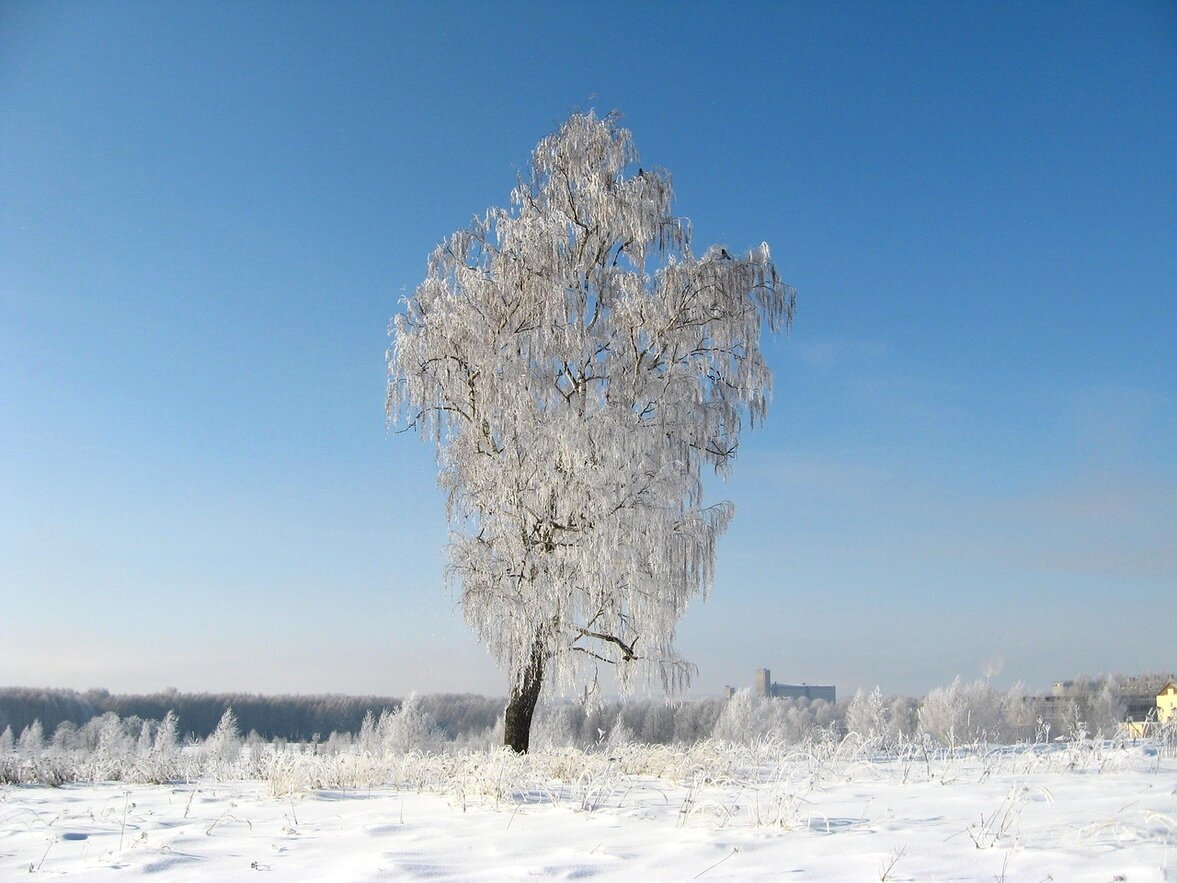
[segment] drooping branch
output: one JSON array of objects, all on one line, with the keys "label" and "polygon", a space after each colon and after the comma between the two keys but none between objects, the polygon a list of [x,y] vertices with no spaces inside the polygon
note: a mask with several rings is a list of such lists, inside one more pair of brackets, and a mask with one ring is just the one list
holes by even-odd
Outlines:
[{"label": "drooping branch", "polygon": [[622,652],[622,660],[627,662],[631,661],[635,661],[639,659],[634,650],[634,646],[639,638],[636,638],[628,644],[616,636],[598,632],[591,631],[579,626],[572,626],[582,637],[589,637],[613,644],[619,647]]}]

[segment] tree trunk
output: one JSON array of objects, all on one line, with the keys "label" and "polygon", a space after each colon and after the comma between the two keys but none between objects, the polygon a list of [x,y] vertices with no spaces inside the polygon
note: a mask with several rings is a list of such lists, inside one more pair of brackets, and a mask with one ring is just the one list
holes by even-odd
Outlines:
[{"label": "tree trunk", "polygon": [[541,691],[544,666],[544,658],[540,641],[537,639],[533,646],[531,656],[523,675],[522,682],[512,687],[505,713],[504,744],[519,754],[528,753],[532,720],[535,708]]}]

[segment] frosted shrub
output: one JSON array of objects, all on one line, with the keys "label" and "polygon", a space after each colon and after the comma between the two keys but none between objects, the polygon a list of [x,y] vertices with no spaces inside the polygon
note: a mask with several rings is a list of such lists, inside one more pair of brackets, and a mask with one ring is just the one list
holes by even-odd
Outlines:
[{"label": "frosted shrub", "polygon": [[149,753],[153,742],[153,721],[144,720],[141,724],[135,747],[136,754],[140,756],[144,756]]},{"label": "frosted shrub", "polygon": [[152,752],[158,756],[163,757],[171,756],[177,753],[178,733],[178,719],[176,714],[173,710],[169,710],[157,728],[155,734],[152,746]]},{"label": "frosted shrub", "polygon": [[359,753],[374,756],[381,751],[381,738],[377,726],[377,722],[373,712],[369,709],[366,713],[355,741],[355,745]]},{"label": "frosted shrub", "polygon": [[673,742],[686,745],[693,744],[711,735],[724,706],[718,700],[710,702],[697,701],[683,704],[677,708],[674,718]]},{"label": "frosted shrub", "polygon": [[457,749],[489,750],[503,745],[505,725],[504,720],[500,717],[494,725],[481,731],[461,735],[454,741],[453,746]]},{"label": "frosted shrub", "polygon": [[639,733],[641,741],[647,744],[664,744],[673,741],[675,712],[682,708],[681,704],[673,707],[666,701],[647,707],[643,722]]},{"label": "frosted shrub", "polygon": [[43,728],[40,720],[34,720],[32,724],[23,729],[19,738],[18,749],[22,754],[31,755],[39,753],[44,747],[44,737]]},{"label": "frosted shrub", "polygon": [[540,748],[556,748],[573,746],[576,741],[572,720],[574,709],[567,705],[542,704],[537,707],[532,725],[531,744]]},{"label": "frosted shrub", "polygon": [[897,737],[903,740],[911,740],[917,733],[919,728],[918,713],[918,700],[909,697],[897,696],[891,702],[890,713]]},{"label": "frosted shrub", "polygon": [[[333,755],[348,751],[354,743],[354,739],[350,733],[344,732],[332,731],[325,743],[321,747],[321,751],[326,754]],[[265,745],[256,731],[252,731],[246,742],[248,747]]]},{"label": "frosted shrub", "polygon": [[729,699],[717,718],[711,733],[712,737],[722,741],[747,743],[768,738],[795,743],[821,737],[823,731],[834,725],[833,706],[821,700],[810,701],[757,697],[746,689],[737,692]]},{"label": "frosted shrub", "polygon": [[714,739],[736,742],[755,738],[763,734],[768,726],[760,712],[760,704],[748,689],[742,689],[731,696],[716,722],[712,734]]},{"label": "frosted shrub", "polygon": [[51,748],[58,752],[85,747],[81,742],[77,725],[71,721],[63,721],[56,728],[50,741]]},{"label": "frosted shrub", "polygon": [[52,754],[25,754],[9,753],[0,756],[0,785],[8,784],[27,785],[46,785],[56,787],[78,779],[78,772],[75,766],[66,759]]},{"label": "frosted shrub", "polygon": [[620,746],[627,745],[635,742],[635,736],[632,730],[624,721],[621,717],[618,717],[609,733],[605,743],[610,749],[615,749]]},{"label": "frosted shrub", "polygon": [[1004,706],[1007,739],[1014,741],[1031,742],[1035,741],[1037,726],[1037,718],[1034,707],[1027,699],[1023,685],[1019,682],[1013,685],[1005,695]]},{"label": "frosted shrub", "polygon": [[1094,732],[1109,734],[1114,732],[1125,716],[1126,708],[1122,693],[1123,687],[1121,678],[1111,675],[1105,679],[1092,697],[1090,703],[1089,723]]},{"label": "frosted shrub", "polygon": [[1004,739],[1006,730],[1005,711],[1006,699],[983,680],[964,686],[958,676],[948,687],[939,688],[928,694],[919,710],[920,731],[950,749],[980,742],[999,742]]},{"label": "frosted shrub", "polygon": [[131,739],[118,715],[111,711],[100,718],[97,743],[89,758],[90,768],[87,778],[102,781],[114,781],[121,780],[131,772],[133,751]]},{"label": "frosted shrub", "polygon": [[214,774],[232,765],[240,757],[242,744],[236,717],[231,708],[227,708],[213,733],[205,740],[202,751],[207,767]]},{"label": "frosted shrub", "polygon": [[394,784],[396,780],[392,764],[374,755],[346,752],[335,755],[325,755],[296,751],[266,754],[260,765],[259,775],[267,784],[269,792],[274,796],[284,797],[288,795],[326,789],[349,789],[368,788]]},{"label": "frosted shrub", "polygon": [[870,694],[859,690],[847,707],[845,725],[847,731],[858,736],[873,750],[888,749],[896,744],[898,733],[895,724],[892,710],[883,699],[880,689],[876,687]]},{"label": "frosted shrub", "polygon": [[161,783],[175,780],[182,775],[181,756],[178,745],[178,719],[174,711],[170,710],[156,727],[150,745],[144,746],[141,737],[138,758],[142,778],[148,782]]},{"label": "frosted shrub", "polygon": [[787,706],[783,714],[784,723],[778,730],[779,735],[787,741],[799,742],[816,740],[826,742],[839,726],[834,705],[823,700],[802,700],[774,700]]},{"label": "frosted shrub", "polygon": [[947,688],[938,688],[929,693],[920,707],[919,712],[920,731],[943,745],[954,748],[963,737],[964,721],[964,709],[960,695],[960,679],[958,678]]},{"label": "frosted shrub", "polygon": [[384,710],[376,727],[381,748],[386,753],[402,754],[411,750],[426,750],[440,745],[440,736],[431,715],[425,710],[422,700],[416,693],[412,693],[395,712]]},{"label": "frosted shrub", "polygon": [[1153,740],[1157,746],[1158,757],[1169,758],[1177,758],[1177,715],[1174,715],[1158,727]]}]

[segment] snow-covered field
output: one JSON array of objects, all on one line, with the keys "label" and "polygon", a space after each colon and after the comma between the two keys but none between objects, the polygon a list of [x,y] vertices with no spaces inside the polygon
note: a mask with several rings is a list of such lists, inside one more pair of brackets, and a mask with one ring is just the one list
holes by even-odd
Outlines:
[{"label": "snow-covered field", "polygon": [[[802,748],[620,746],[593,754],[558,748],[522,759],[499,752],[416,755],[391,765],[356,755],[278,757],[259,779],[144,785],[118,782],[57,787],[14,785],[0,787],[0,879],[26,878],[30,874],[81,879],[236,880],[444,880],[597,879],[604,880],[850,880],[1177,881],[1177,759],[1163,745],[1087,742],[1075,745],[882,756],[837,744]],[[397,786],[358,787],[380,777]]]}]

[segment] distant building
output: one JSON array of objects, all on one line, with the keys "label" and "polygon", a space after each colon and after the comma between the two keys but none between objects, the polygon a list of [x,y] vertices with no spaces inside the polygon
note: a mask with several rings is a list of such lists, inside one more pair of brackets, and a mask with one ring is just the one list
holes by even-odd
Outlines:
[{"label": "distant building", "polygon": [[1170,682],[1156,695],[1156,718],[1159,723],[1167,723],[1177,715],[1177,684]]},{"label": "distant building", "polygon": [[1157,727],[1174,719],[1177,714],[1177,684],[1169,682],[1153,697],[1130,696],[1125,698],[1126,712],[1125,729],[1128,735],[1134,738],[1147,736],[1154,732]]},{"label": "distant building", "polygon": [[757,696],[766,697],[772,696],[772,685],[770,670],[766,668],[761,668],[756,671],[753,687],[753,691]]},{"label": "distant building", "polygon": [[[1058,738],[1079,728],[1088,729],[1101,686],[1099,682],[1086,679],[1077,681],[1069,680],[1055,681],[1046,695],[1030,695],[1021,697],[1030,718]],[[1129,679],[1118,685],[1117,698],[1121,706],[1120,720],[1128,733],[1138,737],[1156,719],[1156,705],[1153,690],[1135,679]]]},{"label": "distant building", "polygon": [[836,687],[829,685],[792,684],[784,684],[776,683],[771,680],[771,673],[768,668],[757,669],[753,686],[753,693],[758,696],[766,698],[782,698],[815,700],[819,699],[831,703],[836,703]]}]

